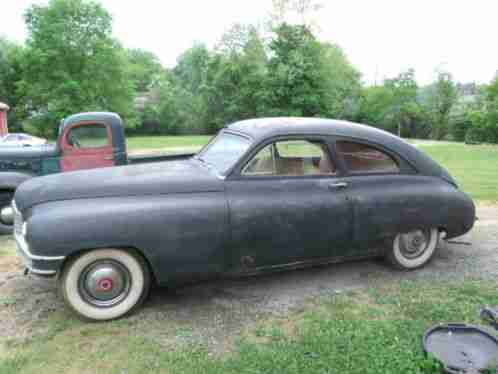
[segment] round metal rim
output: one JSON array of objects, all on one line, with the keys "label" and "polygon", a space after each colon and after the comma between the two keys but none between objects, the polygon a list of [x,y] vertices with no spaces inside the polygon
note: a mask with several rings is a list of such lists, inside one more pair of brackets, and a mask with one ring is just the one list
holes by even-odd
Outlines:
[{"label": "round metal rim", "polygon": [[[108,308],[113,307],[125,300],[131,290],[132,282],[131,272],[121,263],[113,259],[102,259],[93,262],[85,267],[78,279],[78,290],[83,300],[89,304],[99,308]],[[98,269],[105,266],[107,266],[118,272],[122,277],[124,281],[122,289],[117,295],[109,299],[99,298],[92,294],[92,291],[87,288],[87,282],[89,275],[91,275],[93,270]]]},{"label": "round metal rim", "polygon": [[10,204],[5,206],[0,207],[0,222],[5,225],[9,226],[13,226],[14,222],[14,213],[13,209]]},{"label": "round metal rim", "polygon": [[404,258],[410,259],[414,259],[419,257],[423,255],[428,248],[431,242],[431,230],[416,230],[406,233],[400,234],[399,241],[399,249]]},{"label": "round metal rim", "polygon": [[[479,333],[485,336],[498,345],[498,339],[493,335],[491,333],[480,327],[475,325],[460,323],[441,323],[437,325],[432,327],[425,332],[423,336],[422,342],[422,346],[423,350],[426,355],[433,353],[428,350],[427,344],[429,337],[435,332],[439,330],[447,330],[451,329],[456,330],[464,330],[469,331],[471,330]],[[444,362],[435,357],[438,360],[444,365],[444,370],[448,373],[453,374],[462,373],[462,369],[466,368],[458,368],[450,367]]]}]

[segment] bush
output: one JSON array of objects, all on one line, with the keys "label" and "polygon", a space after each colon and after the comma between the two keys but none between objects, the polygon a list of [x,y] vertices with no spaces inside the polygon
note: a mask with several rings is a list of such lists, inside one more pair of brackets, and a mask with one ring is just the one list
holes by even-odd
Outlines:
[{"label": "bush", "polygon": [[486,137],[484,129],[481,128],[477,126],[472,126],[467,132],[465,138],[465,143],[468,144],[480,144],[484,142],[486,142]]},{"label": "bush", "polygon": [[472,126],[472,122],[467,118],[462,118],[455,120],[452,125],[450,132],[454,140],[457,141],[462,142],[466,140],[466,136],[468,131]]}]

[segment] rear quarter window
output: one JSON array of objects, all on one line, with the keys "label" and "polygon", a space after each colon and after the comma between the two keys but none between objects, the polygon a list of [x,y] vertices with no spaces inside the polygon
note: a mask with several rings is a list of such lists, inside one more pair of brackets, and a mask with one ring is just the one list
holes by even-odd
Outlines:
[{"label": "rear quarter window", "polygon": [[72,128],[69,132],[68,137],[68,141],[71,146],[78,148],[100,148],[108,146],[109,142],[107,127],[103,124],[84,124]]},{"label": "rear quarter window", "polygon": [[351,141],[338,141],[336,144],[337,153],[344,161],[349,172],[352,173],[400,173],[400,168],[396,160],[380,149],[364,144]]}]

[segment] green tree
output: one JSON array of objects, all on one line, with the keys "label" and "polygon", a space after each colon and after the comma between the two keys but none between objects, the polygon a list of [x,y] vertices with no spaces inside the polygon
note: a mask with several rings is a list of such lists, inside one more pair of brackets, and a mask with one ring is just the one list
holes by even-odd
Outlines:
[{"label": "green tree", "polygon": [[431,138],[438,140],[443,139],[448,133],[450,125],[450,114],[453,107],[457,100],[457,89],[450,73],[442,71],[438,72],[438,79],[433,85],[429,87],[429,93],[426,100],[427,110],[431,119],[432,127]]},{"label": "green tree", "polygon": [[270,115],[315,116],[343,118],[351,118],[354,112],[361,85],[359,73],[349,62],[340,48],[332,44],[319,42],[311,31],[305,26],[299,25],[295,26],[284,24],[275,30],[275,36],[270,45],[271,56],[268,66],[268,91],[267,96],[271,99],[267,105],[270,109]]},{"label": "green tree", "polygon": [[111,36],[112,28],[112,20],[110,14],[100,5],[94,2],[81,0],[50,0],[47,6],[33,5],[24,13],[28,30],[27,49],[23,59],[23,78],[18,87],[24,99],[24,108],[31,116],[30,122],[45,135],[52,135],[56,131],[58,120],[72,113],[85,111],[104,110],[119,112],[129,126],[134,126],[135,116],[133,105],[133,86],[126,70],[126,53]]},{"label": "green tree", "polygon": [[361,76],[357,69],[353,67],[340,47],[334,44],[326,43],[321,44],[320,66],[320,70],[319,74],[322,81],[323,89],[322,93],[324,106],[323,111],[323,115],[331,118],[348,119],[352,119],[357,109],[358,101],[361,90]]},{"label": "green tree", "polygon": [[211,57],[210,52],[204,44],[194,44],[194,46],[189,49],[180,56],[177,61],[177,64],[173,70],[173,74],[179,84],[188,91],[193,94],[198,94],[205,79],[207,70]]},{"label": "green tree", "polygon": [[203,93],[207,106],[206,120],[210,132],[216,131],[225,124],[236,120],[264,116],[266,112],[265,107],[267,92],[266,82],[267,76],[267,57],[264,44],[257,30],[252,27],[241,28],[237,27],[226,33],[218,49],[219,53],[214,55],[208,67]]},{"label": "green tree", "polygon": [[318,116],[323,113],[325,84],[322,79],[322,50],[320,44],[306,26],[293,26],[284,24],[274,31],[276,35],[270,44],[272,56],[269,62],[268,90],[271,96],[269,105],[272,115],[299,116]]},{"label": "green tree", "polygon": [[153,53],[140,49],[127,49],[128,65],[128,72],[136,90],[139,92],[146,92],[159,82],[165,72],[159,60]]},{"label": "green tree", "polygon": [[385,80],[382,85],[369,86],[362,88],[357,112],[355,118],[357,121],[366,123],[372,126],[378,127],[405,137],[414,137],[425,138],[429,136],[430,132],[430,127],[426,112],[419,102],[419,90],[416,82],[414,78],[414,70],[408,70],[394,78]]},{"label": "green tree", "polygon": [[478,132],[481,134],[482,141],[498,144],[498,74],[493,81],[488,85],[484,87],[482,97],[482,105],[480,110],[480,114],[474,113],[474,116],[480,118],[480,121],[475,121],[475,127],[479,128]]},{"label": "green tree", "polygon": [[23,112],[19,110],[18,105],[20,101],[20,97],[17,91],[17,86],[22,78],[22,73],[21,64],[23,52],[22,47],[3,38],[0,38],[0,101],[8,104],[11,108],[8,114],[9,126],[10,130],[20,130],[22,126],[21,122],[23,118],[20,114]]},{"label": "green tree", "polygon": [[404,131],[402,130],[412,126],[414,119],[420,116],[420,107],[417,101],[418,86],[415,79],[415,73],[413,69],[410,69],[391,79],[387,79],[384,83],[387,88],[391,91],[392,101],[389,112],[389,116],[394,124],[397,126],[397,130],[398,136],[404,136]]}]

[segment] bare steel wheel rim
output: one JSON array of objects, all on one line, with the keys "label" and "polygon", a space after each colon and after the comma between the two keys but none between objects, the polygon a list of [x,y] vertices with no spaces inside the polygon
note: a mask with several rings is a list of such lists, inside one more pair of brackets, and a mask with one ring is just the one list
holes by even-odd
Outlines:
[{"label": "bare steel wheel rim", "polygon": [[85,267],[79,278],[79,282],[78,286],[79,292],[84,301],[93,306],[101,308],[107,308],[116,306],[124,300],[129,294],[131,287],[131,275],[127,268],[122,264],[114,260],[99,260]]},{"label": "bare steel wheel rim", "polygon": [[407,233],[400,234],[399,239],[399,248],[401,253],[405,258],[410,259],[414,259],[419,257],[425,253],[429,246],[431,241],[431,230],[415,230]]}]

